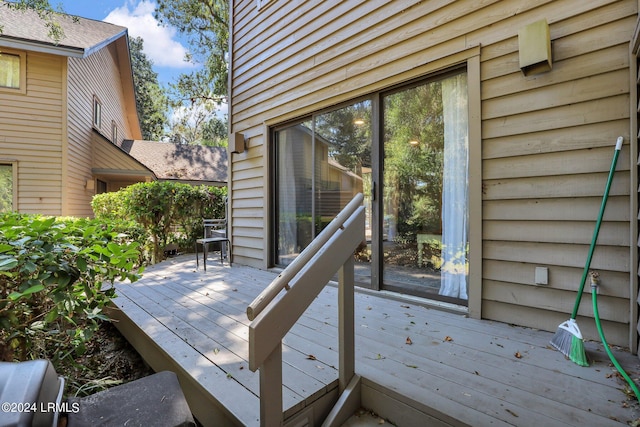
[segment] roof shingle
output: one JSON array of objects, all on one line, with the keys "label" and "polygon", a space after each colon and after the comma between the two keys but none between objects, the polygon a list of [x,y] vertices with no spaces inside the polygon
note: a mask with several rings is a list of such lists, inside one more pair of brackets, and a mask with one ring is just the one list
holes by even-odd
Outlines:
[{"label": "roof shingle", "polygon": [[47,47],[71,50],[76,52],[81,56],[86,56],[94,51],[127,33],[127,28],[116,25],[94,20],[57,13],[52,13],[53,21],[59,24],[64,32],[62,39],[56,44],[49,35],[49,30],[44,19],[40,18],[37,12],[33,10],[17,10],[13,8],[5,1],[0,1],[0,25],[2,29],[0,36],[0,46],[5,42],[12,41],[16,43],[27,42],[38,44]]},{"label": "roof shingle", "polygon": [[196,145],[188,145],[138,140],[124,140],[121,146],[122,149],[154,172],[158,179],[166,179],[188,181],[200,181],[222,183],[227,183],[227,149],[223,147],[215,147]]}]

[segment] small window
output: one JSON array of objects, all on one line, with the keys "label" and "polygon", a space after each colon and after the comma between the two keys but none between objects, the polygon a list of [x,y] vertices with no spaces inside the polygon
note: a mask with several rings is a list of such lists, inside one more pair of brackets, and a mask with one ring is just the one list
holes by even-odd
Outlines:
[{"label": "small window", "polygon": [[102,105],[98,98],[94,96],[93,101],[93,125],[96,129],[100,129],[101,127],[101,115]]},{"label": "small window", "polygon": [[118,144],[118,129],[116,124],[115,121],[112,121],[112,143],[114,144]]},{"label": "small window", "polygon": [[97,179],[97,185],[96,194],[100,194],[108,192],[107,191],[107,184],[106,182],[99,179]]},{"label": "small window", "polygon": [[13,164],[0,164],[0,212],[10,212],[14,210],[14,183]]},{"label": "small window", "polygon": [[0,53],[0,89],[15,91],[22,93],[26,93],[26,54],[16,51],[3,50]]}]

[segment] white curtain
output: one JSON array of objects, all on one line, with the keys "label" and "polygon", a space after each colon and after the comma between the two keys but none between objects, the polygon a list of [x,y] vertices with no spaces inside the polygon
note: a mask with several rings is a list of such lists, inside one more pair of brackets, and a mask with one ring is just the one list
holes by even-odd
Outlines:
[{"label": "white curtain", "polygon": [[20,74],[20,56],[5,53],[0,55],[0,86],[11,88],[19,88],[20,84],[19,80]]},{"label": "white curtain", "polygon": [[468,300],[467,285],[468,271],[467,267],[468,233],[468,122],[467,77],[465,73],[446,79],[442,82],[443,113],[444,119],[444,157],[442,211],[442,259],[440,295]]},{"label": "white curtain", "polygon": [[278,254],[280,258],[279,263],[284,264],[289,264],[294,258],[287,256],[297,252],[297,226],[296,222],[297,202],[295,169],[294,160],[294,142],[291,136],[292,130],[288,129],[279,132],[278,147],[278,156],[279,160],[278,169],[278,180],[279,184],[278,195],[279,214],[280,218],[278,228]]}]

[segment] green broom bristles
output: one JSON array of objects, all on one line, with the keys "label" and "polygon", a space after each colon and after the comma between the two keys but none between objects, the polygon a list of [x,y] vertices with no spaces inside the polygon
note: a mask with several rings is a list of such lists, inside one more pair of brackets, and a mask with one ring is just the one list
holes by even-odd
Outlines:
[{"label": "green broom bristles", "polygon": [[580,366],[589,366],[585,352],[583,339],[578,338],[573,335],[571,347],[571,351],[569,356],[570,360]]},{"label": "green broom bristles", "polygon": [[556,333],[550,342],[552,346],[562,353],[572,361],[580,366],[588,366],[588,362],[585,353],[583,339],[575,319],[570,319],[560,325]]}]

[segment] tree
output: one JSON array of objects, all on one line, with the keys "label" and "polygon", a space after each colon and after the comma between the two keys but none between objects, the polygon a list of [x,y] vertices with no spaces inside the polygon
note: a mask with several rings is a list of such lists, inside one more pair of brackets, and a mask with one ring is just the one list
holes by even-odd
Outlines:
[{"label": "tree", "polygon": [[152,70],[153,62],[146,55],[143,51],[143,39],[139,37],[132,37],[129,41],[134,83],[135,89],[137,110],[142,130],[143,139],[148,140],[159,140],[164,136],[167,123],[168,101],[165,91],[158,83],[158,74]]},{"label": "tree", "polygon": [[[398,224],[398,232],[413,234],[418,230],[427,230],[437,235],[441,228],[442,204],[442,190],[444,158],[444,128],[441,82],[434,82],[387,96],[384,107],[385,133],[385,158],[384,162],[385,180],[385,197],[389,198],[398,209],[397,217],[405,220]],[[412,140],[420,141],[419,145],[408,144]]]},{"label": "tree", "polygon": [[226,118],[223,120],[215,116],[213,118],[204,124],[203,129],[202,145],[222,147],[228,146],[228,124]]},{"label": "tree", "polygon": [[220,103],[226,99],[227,89],[228,63],[227,65],[229,31],[228,22],[229,5],[227,0],[159,0],[154,16],[161,24],[176,27],[187,39],[190,47],[190,51],[186,59],[194,63],[203,64],[203,69],[191,73],[181,75],[177,83],[172,85],[174,100],[196,102],[200,100],[213,100]]},{"label": "tree", "polygon": [[226,120],[219,119],[216,115],[216,106],[215,102],[203,100],[195,104],[187,107],[179,107],[174,110],[173,115],[170,121],[169,141],[178,144],[192,144],[227,147],[227,125]]},{"label": "tree", "polygon": [[177,28],[187,39],[190,49],[186,59],[193,63],[203,65],[199,70],[179,76],[177,82],[170,84],[169,99],[176,112],[172,125],[169,138],[172,142],[220,146],[227,146],[227,124],[215,115],[217,107],[227,101],[228,58],[228,40],[229,36],[228,19],[229,4],[227,0],[158,0],[155,16],[161,24]]}]

